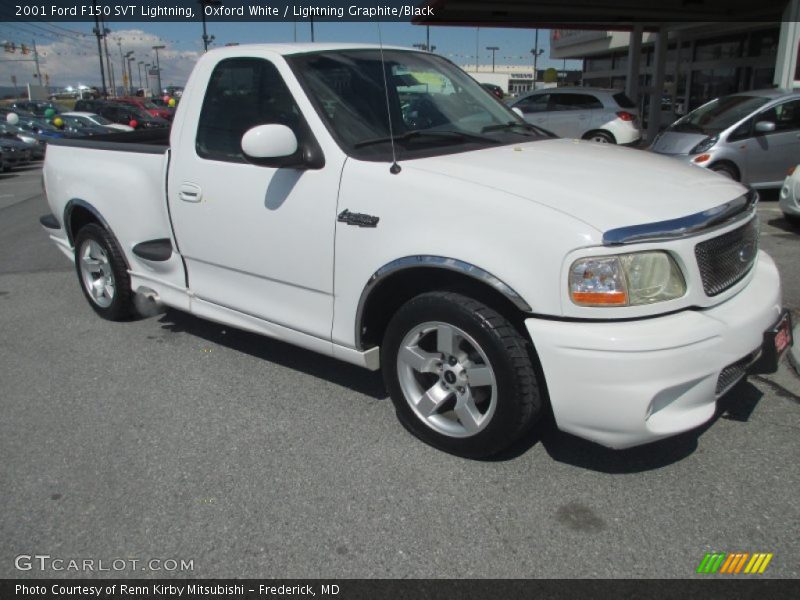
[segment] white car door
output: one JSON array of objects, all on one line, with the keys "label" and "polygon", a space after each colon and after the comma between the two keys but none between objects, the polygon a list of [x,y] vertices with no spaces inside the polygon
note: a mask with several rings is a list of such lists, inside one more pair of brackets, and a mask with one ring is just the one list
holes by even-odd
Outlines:
[{"label": "white car door", "polygon": [[324,339],[330,339],[333,299],[333,258],[338,182],[344,158],[333,158],[324,168],[304,170],[263,166],[245,157],[241,149],[242,134],[258,124],[277,123],[289,126],[303,142],[302,132],[312,135],[277,66],[264,58],[226,58],[217,63],[210,77],[202,106],[189,107],[179,146],[173,155],[168,188],[168,198],[178,249],[186,262],[189,288],[196,298]]}]

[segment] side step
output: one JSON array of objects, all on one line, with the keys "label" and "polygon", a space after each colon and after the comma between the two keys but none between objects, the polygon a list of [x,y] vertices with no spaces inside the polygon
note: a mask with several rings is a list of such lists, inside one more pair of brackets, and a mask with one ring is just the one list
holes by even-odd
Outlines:
[{"label": "side step", "polygon": [[168,260],[171,256],[173,251],[170,239],[166,238],[162,238],[143,242],[136,244],[132,250],[135,255],[146,260],[159,262]]},{"label": "side step", "polygon": [[39,220],[41,225],[48,229],[57,230],[61,229],[60,224],[55,216],[51,213],[41,216]]}]

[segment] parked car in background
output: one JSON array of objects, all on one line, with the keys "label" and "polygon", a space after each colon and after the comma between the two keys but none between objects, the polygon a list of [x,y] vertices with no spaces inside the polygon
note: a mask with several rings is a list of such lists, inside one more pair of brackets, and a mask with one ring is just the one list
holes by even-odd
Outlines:
[{"label": "parked car in background", "polygon": [[169,96],[176,98],[181,98],[183,94],[184,88],[180,86],[168,86],[162,89],[162,93]]},{"label": "parked car in background", "polygon": [[5,137],[10,134],[5,134],[0,139],[0,147],[5,155],[4,162],[7,168],[24,165],[30,162],[33,158],[33,150],[32,145],[17,139],[14,139],[13,136]]},{"label": "parked car in background", "polygon": [[44,116],[47,110],[52,109],[56,114],[60,112],[60,110],[58,106],[50,102],[32,101],[18,101],[12,104],[12,109],[29,113],[38,116]]},{"label": "parked car in background", "polygon": [[67,112],[60,115],[64,121],[81,122],[87,125],[91,125],[100,127],[104,127],[109,130],[107,132],[132,131],[135,129],[127,125],[115,123],[100,115],[89,112]]},{"label": "parked car in background", "polygon": [[519,110],[527,122],[543,127],[561,137],[584,139],[605,143],[627,145],[637,143],[641,138],[637,109],[632,101],[622,91],[611,89],[575,87],[577,88],[553,88],[534,91],[521,96],[510,103],[511,107]]},{"label": "parked car in background", "polygon": [[114,99],[111,101],[128,105],[139,109],[146,112],[154,117],[161,118],[167,120],[172,120],[174,112],[167,107],[162,107],[157,105],[150,99],[135,97],[123,97]]},{"label": "parked car in background", "polygon": [[64,125],[58,128],[62,131],[81,136],[107,135],[113,131],[106,127],[90,123],[80,120],[59,115]]},{"label": "parked car in background", "polygon": [[779,200],[779,205],[787,221],[796,226],[800,226],[800,163],[791,168],[788,173],[781,190]]},{"label": "parked car in background", "polygon": [[78,101],[75,106],[75,110],[80,112],[91,111],[115,123],[127,125],[136,129],[145,129],[166,128],[170,125],[169,121],[151,115],[137,107],[122,103],[109,101],[92,100],[90,101]]},{"label": "parked car in background", "polygon": [[800,155],[800,90],[767,89],[739,93],[714,99],[676,121],[654,139],[651,150],[697,166],[706,168],[757,188],[780,188],[787,170],[796,164]]},{"label": "parked car in background", "polygon": [[481,83],[480,85],[485,89],[490,92],[494,95],[501,100],[505,98],[505,94],[502,88],[498,85],[490,83]]},{"label": "parked car in background", "polygon": [[36,117],[20,117],[17,126],[21,129],[30,133],[34,133],[43,138],[48,139],[66,137],[73,137],[73,134],[61,131],[48,122],[44,118]]},{"label": "parked car in background", "polygon": [[31,131],[27,131],[15,125],[0,121],[0,136],[7,138],[9,137],[17,139],[31,145],[32,158],[35,160],[43,159],[45,153],[47,138]]}]

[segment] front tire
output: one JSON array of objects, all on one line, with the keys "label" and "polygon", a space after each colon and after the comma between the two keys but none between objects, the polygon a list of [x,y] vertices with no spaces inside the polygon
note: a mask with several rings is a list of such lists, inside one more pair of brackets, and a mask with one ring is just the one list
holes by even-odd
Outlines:
[{"label": "front tire", "polygon": [[124,257],[113,236],[104,228],[91,222],[80,229],[75,240],[75,265],[81,289],[90,305],[98,315],[107,320],[116,321],[127,320],[133,313],[133,302],[129,277]]},{"label": "front tire", "polygon": [[541,411],[542,402],[536,377],[528,350],[528,343],[504,317],[484,304],[462,295],[449,292],[432,292],[415,297],[400,308],[389,323],[381,350],[383,375],[400,421],[416,436],[430,445],[453,454],[469,458],[487,458],[507,448],[528,432]]},{"label": "front tire", "polygon": [[734,168],[724,163],[717,163],[709,167],[709,171],[710,170],[726,177],[734,181],[739,181],[739,177],[737,173]]}]

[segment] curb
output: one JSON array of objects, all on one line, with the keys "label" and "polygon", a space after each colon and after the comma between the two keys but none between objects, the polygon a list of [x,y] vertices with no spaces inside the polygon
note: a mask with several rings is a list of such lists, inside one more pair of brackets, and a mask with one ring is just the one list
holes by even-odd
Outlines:
[{"label": "curb", "polygon": [[794,345],[789,348],[789,362],[794,368],[797,374],[800,375],[800,323],[794,327],[793,332]]}]

